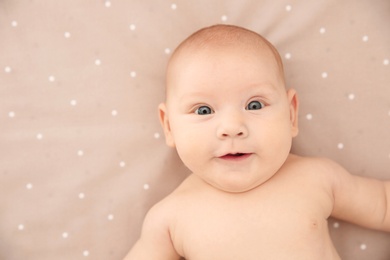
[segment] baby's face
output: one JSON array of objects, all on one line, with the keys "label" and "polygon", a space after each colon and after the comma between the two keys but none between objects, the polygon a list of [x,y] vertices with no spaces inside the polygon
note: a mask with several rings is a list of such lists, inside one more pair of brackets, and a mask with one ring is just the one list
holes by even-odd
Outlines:
[{"label": "baby's face", "polygon": [[175,60],[168,74],[169,89],[167,93],[167,103],[160,106],[160,113],[165,131],[168,144],[176,147],[179,155],[186,166],[195,174],[211,185],[219,189],[230,192],[241,192],[249,190],[263,183],[275,174],[285,161],[290,151],[292,139],[297,133],[296,121],[297,111],[297,102],[294,90],[285,91],[283,78],[273,55],[268,49],[262,50],[256,50],[230,46],[226,47],[208,49],[193,53],[180,54],[179,58]]}]

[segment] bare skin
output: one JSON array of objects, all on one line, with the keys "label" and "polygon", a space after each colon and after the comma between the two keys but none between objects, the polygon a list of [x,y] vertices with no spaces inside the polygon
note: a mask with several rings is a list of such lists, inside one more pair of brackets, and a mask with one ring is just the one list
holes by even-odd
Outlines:
[{"label": "bare skin", "polygon": [[186,259],[195,260],[222,259],[340,259],[329,237],[327,219],[332,216],[369,228],[390,231],[390,183],[351,175],[336,163],[327,159],[299,157],[290,153],[292,139],[298,134],[298,97],[293,89],[285,90],[282,65],[274,48],[261,37],[239,28],[218,26],[208,30],[216,34],[211,38],[203,34],[193,36],[194,40],[181,46],[170,62],[167,75],[167,101],[159,106],[161,121],[168,145],[176,148],[185,165],[193,172],[174,192],[153,207],[145,218],[141,237],[125,259],[129,260],[152,259]]}]

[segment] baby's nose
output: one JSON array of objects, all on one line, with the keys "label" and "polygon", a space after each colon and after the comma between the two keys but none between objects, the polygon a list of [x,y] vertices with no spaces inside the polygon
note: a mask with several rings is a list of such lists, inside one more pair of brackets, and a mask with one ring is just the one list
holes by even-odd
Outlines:
[{"label": "baby's nose", "polygon": [[227,118],[223,119],[218,128],[217,133],[218,138],[222,139],[231,138],[246,138],[248,135],[248,129],[244,121],[239,117],[229,117]]},{"label": "baby's nose", "polygon": [[245,133],[242,131],[236,133],[232,132],[233,133],[228,133],[228,130],[227,132],[226,130],[227,133],[222,133],[221,137],[241,137],[245,136]]}]

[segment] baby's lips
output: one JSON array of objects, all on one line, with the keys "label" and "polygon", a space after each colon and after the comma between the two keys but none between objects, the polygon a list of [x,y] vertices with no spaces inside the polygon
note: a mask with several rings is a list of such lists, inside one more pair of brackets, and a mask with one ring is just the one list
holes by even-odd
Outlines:
[{"label": "baby's lips", "polygon": [[244,157],[247,157],[251,155],[251,153],[228,153],[226,154],[221,156],[218,158],[225,159],[232,159]]}]

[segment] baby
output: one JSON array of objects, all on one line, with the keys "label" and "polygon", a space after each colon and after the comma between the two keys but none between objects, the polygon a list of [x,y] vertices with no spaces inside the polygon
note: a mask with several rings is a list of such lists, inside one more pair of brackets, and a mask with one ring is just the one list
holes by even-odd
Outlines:
[{"label": "baby", "polygon": [[192,260],[287,259],[340,259],[333,245],[328,232],[327,219],[331,216],[369,228],[390,232],[390,183],[351,175],[335,162],[321,158],[304,158],[290,153],[293,138],[298,134],[298,98],[294,89],[285,89],[283,66],[277,50],[265,39],[256,33],[243,28],[229,25],[215,25],[196,32],[179,45],[170,59],[167,70],[166,102],[159,105],[159,113],[167,144],[176,148],[179,156],[192,173],[177,189],[151,209],[145,219],[141,236],[125,259],[132,260],[188,259]]}]

